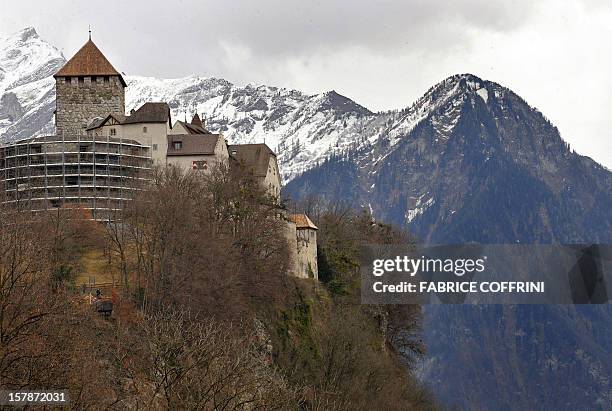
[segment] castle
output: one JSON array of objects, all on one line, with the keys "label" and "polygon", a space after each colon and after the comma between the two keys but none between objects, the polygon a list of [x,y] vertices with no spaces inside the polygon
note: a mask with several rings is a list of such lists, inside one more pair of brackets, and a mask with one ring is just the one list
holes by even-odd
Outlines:
[{"label": "castle", "polygon": [[[82,48],[54,75],[56,87],[55,135],[35,137],[14,142],[0,148],[0,181],[4,186],[9,202],[27,202],[30,208],[37,211],[59,208],[67,204],[73,204],[89,211],[93,220],[112,223],[115,214],[130,198],[130,191],[135,190],[134,181],[145,180],[153,165],[174,165],[193,172],[206,173],[217,164],[224,163],[232,167],[244,167],[275,200],[280,203],[281,178],[275,153],[265,144],[229,145],[222,134],[208,131],[199,116],[195,114],[191,122],[173,121],[168,103],[162,102],[148,102],[127,114],[125,110],[125,90],[127,83],[90,38]],[[288,215],[281,216],[286,222],[286,231],[291,250],[290,265],[291,274],[304,278],[318,278],[316,227],[305,214]]]}]

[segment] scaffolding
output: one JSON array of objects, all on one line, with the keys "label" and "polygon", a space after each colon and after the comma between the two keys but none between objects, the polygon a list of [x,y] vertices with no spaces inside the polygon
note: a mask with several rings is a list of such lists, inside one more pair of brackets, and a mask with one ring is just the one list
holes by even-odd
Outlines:
[{"label": "scaffolding", "polygon": [[26,203],[29,209],[36,212],[57,209],[68,206],[77,207],[90,213],[90,218],[97,221],[113,221],[117,211],[121,210],[127,201],[133,199],[136,192],[149,177],[152,166],[151,147],[134,139],[115,136],[81,135],[76,133],[67,135],[40,136],[14,142],[0,147],[0,181],[6,193],[4,203]]}]

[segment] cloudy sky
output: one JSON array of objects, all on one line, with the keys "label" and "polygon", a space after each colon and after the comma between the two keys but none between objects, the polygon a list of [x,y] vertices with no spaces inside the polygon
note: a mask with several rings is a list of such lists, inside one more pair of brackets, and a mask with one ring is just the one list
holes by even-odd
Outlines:
[{"label": "cloudy sky", "polygon": [[131,74],[165,77],[178,77],[194,74],[222,77],[239,84],[251,82],[294,88],[313,93],[334,89],[374,111],[407,107],[434,84],[452,74],[469,72],[509,87],[539,109],[560,128],[562,136],[577,150],[612,168],[612,4],[609,0],[446,0],[345,0],[292,0],[74,1],[68,0],[22,1],[3,2],[0,17],[0,35],[5,35],[27,26],[34,26],[40,35],[60,47],[69,58],[87,38],[87,26],[91,24],[95,41],[119,70]]}]

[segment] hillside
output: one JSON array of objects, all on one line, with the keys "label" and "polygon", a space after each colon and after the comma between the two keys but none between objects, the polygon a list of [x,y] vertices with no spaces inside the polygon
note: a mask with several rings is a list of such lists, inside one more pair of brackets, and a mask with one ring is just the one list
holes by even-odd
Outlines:
[{"label": "hillside", "polygon": [[232,410],[436,410],[436,404],[403,359],[407,353],[416,358],[423,354],[420,332],[420,306],[372,307],[361,305],[358,270],[361,245],[365,242],[396,243],[409,239],[388,226],[373,223],[368,215],[330,210],[320,216],[318,245],[325,260],[322,281],[294,277],[289,259],[292,242],[287,242],[285,221],[279,217],[280,207],[270,203],[269,194],[247,173],[220,167],[208,173],[194,173],[169,165],[151,176],[112,224],[100,224],[85,217],[83,210],[68,207],[57,213],[28,214],[17,204],[0,201],[0,255],[11,257],[0,259],[0,312],[2,336],[0,340],[0,389],[22,390],[26,387],[45,387],[49,390],[66,390],[71,406],[78,409]]}]

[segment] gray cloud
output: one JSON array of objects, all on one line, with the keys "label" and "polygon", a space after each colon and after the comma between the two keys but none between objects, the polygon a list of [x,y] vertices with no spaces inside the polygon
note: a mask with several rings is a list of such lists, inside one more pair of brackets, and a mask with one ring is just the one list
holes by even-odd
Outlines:
[{"label": "gray cloud", "polygon": [[[212,9],[213,15],[221,17],[222,24],[216,27],[223,35],[224,39],[248,46],[261,55],[298,55],[320,49],[335,49],[339,47],[362,46],[377,52],[393,53],[397,47],[405,47],[408,43],[411,47],[430,48],[432,40],[441,46],[448,43],[449,35],[452,42],[460,42],[465,28],[470,26],[495,31],[511,30],[522,24],[529,11],[531,2],[492,2],[469,0],[447,2],[439,1],[410,1],[394,0],[355,2],[337,0],[308,2],[275,0],[264,2],[243,1],[233,2],[234,8],[228,8],[217,5]],[[440,38],[446,38],[447,42],[440,42]]]},{"label": "gray cloud", "polygon": [[156,75],[183,75],[189,73],[223,69],[221,62],[227,45],[249,50],[254,66],[266,58],[283,59],[308,56],[317,53],[331,53],[347,47],[362,47],[376,54],[394,54],[399,49],[418,51],[434,50],[440,52],[468,41],[467,32],[471,27],[495,32],[513,30],[525,23],[533,4],[530,0],[517,0],[509,2],[495,2],[476,0],[440,1],[415,0],[347,1],[335,0],[321,1],[253,0],[209,1],[187,0],[174,2],[148,1],[93,1],[55,0],[51,2],[41,2],[36,6],[37,14],[31,15],[31,3],[14,3],[8,6],[9,12],[3,13],[2,26],[16,30],[25,24],[34,24],[43,35],[49,36],[69,54],[84,40],[88,23],[94,27],[94,37],[103,45],[112,44],[113,53],[130,56],[125,67],[132,72]]}]

